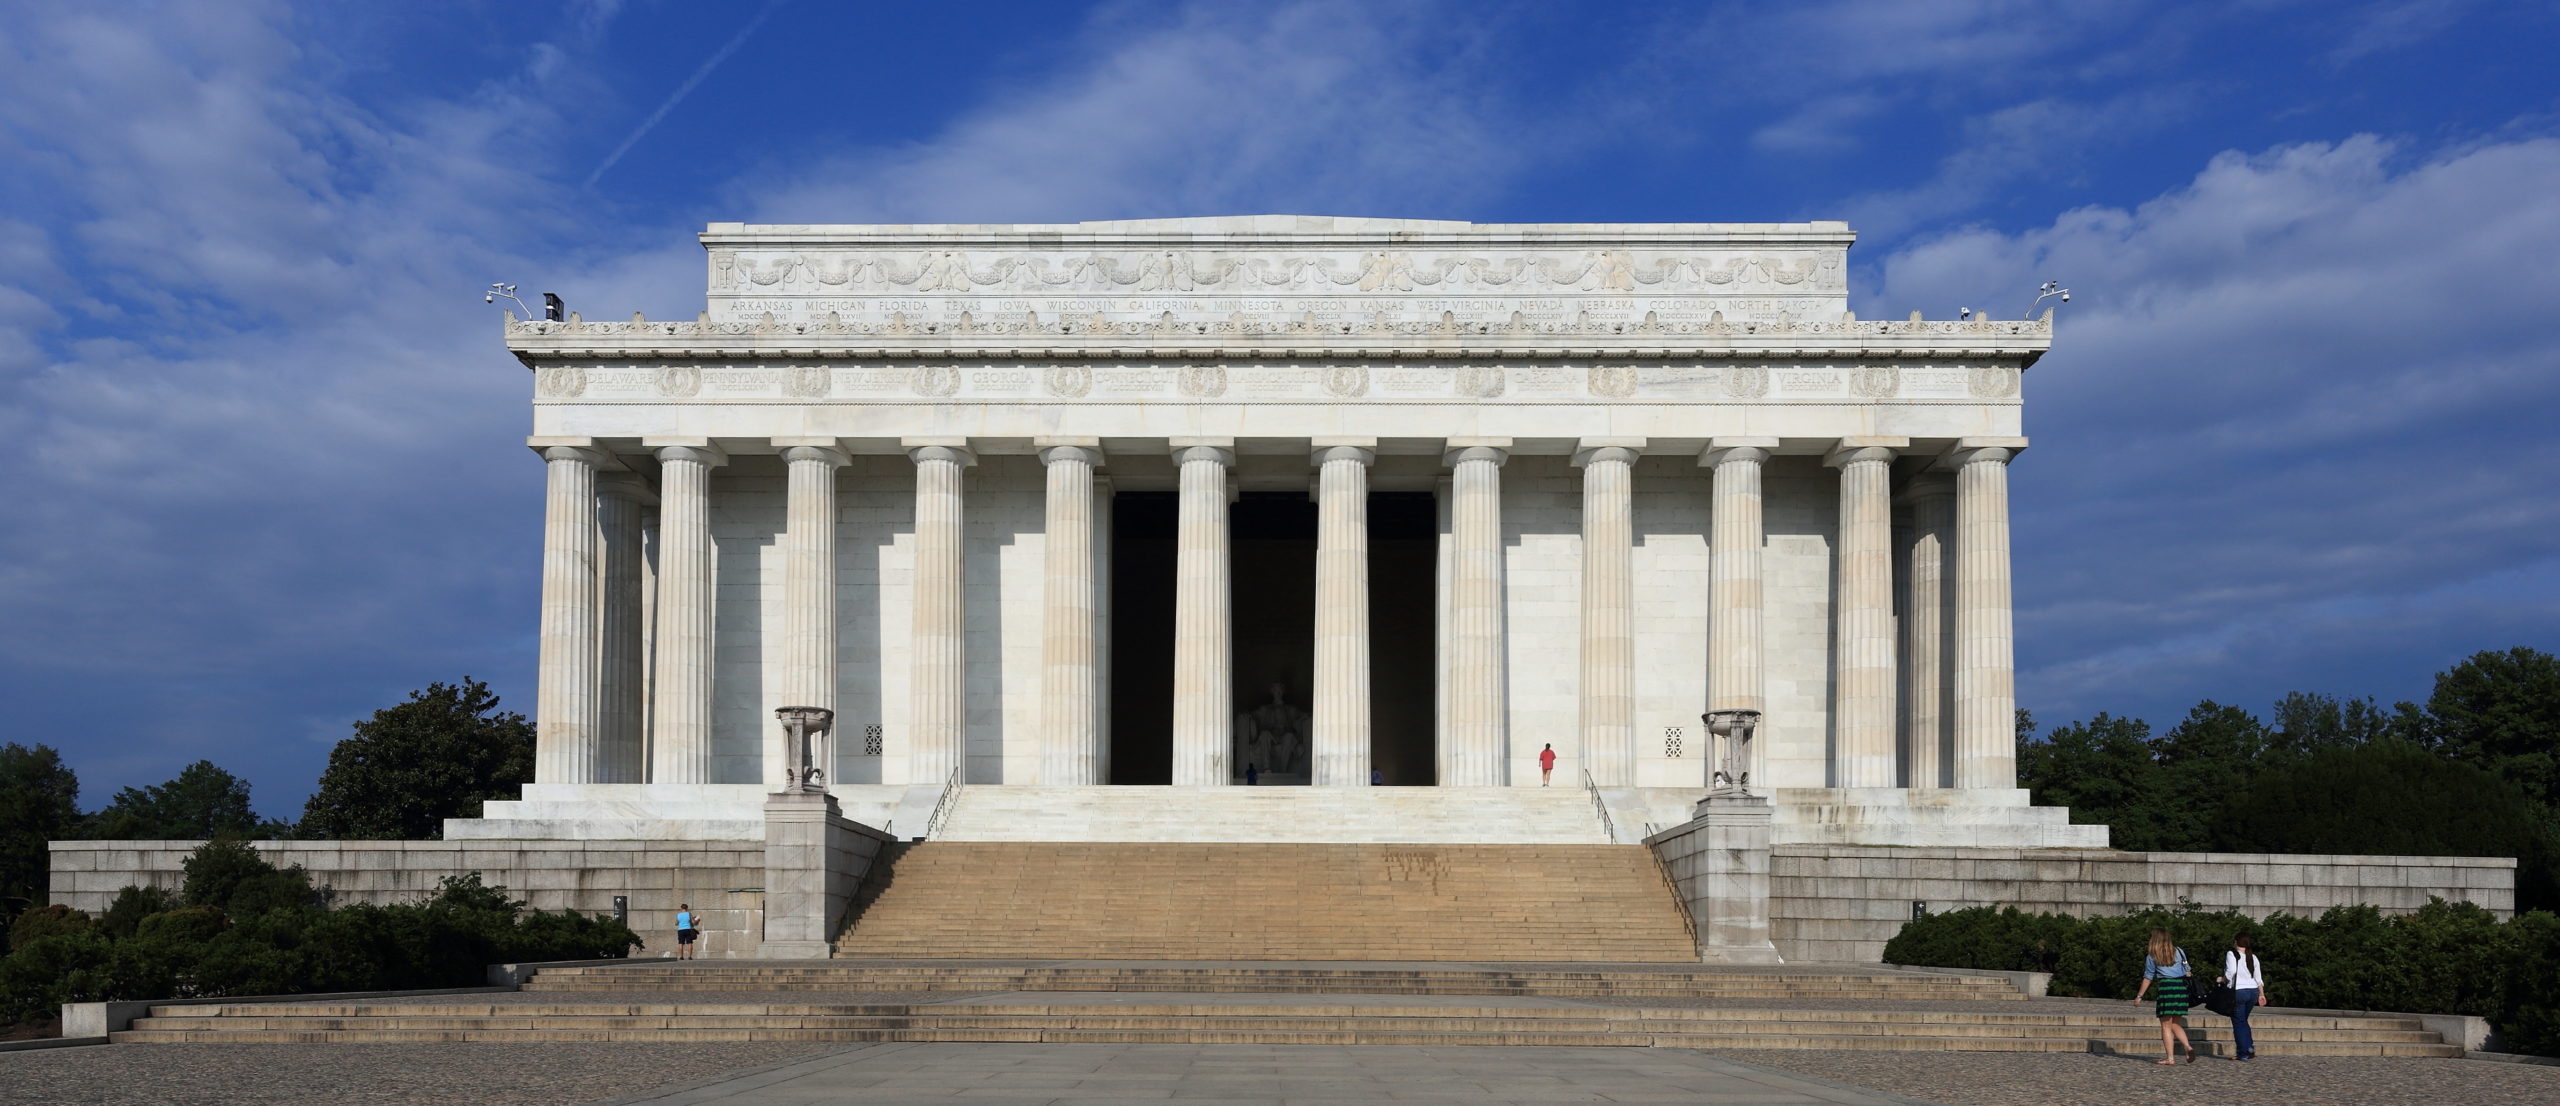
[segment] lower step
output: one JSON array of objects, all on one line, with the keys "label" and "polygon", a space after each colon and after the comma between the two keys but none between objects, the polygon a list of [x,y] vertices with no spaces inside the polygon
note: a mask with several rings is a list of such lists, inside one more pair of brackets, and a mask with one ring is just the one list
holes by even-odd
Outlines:
[{"label": "lower step", "polygon": [[[2146,1054],[2157,1050],[2157,1037],[2063,1038],[1801,1034],[1423,1033],[1385,1031],[1288,1032],[1284,1031],[1116,1030],[736,1029],[662,1030],[380,1030],[312,1031],[270,1030],[128,1031],[109,1035],[114,1043],[491,1043],[588,1042],[714,1043],[719,1042],[1130,1043],[1376,1046],[1606,1046],[1708,1049],[1802,1049],[1888,1051],[2088,1052]],[[2462,1056],[2461,1048],[2444,1044],[2320,1043],[2303,1042],[2270,1049],[2282,1055],[2451,1058]],[[2207,1054],[2226,1055],[2222,1044],[2204,1044]]]}]

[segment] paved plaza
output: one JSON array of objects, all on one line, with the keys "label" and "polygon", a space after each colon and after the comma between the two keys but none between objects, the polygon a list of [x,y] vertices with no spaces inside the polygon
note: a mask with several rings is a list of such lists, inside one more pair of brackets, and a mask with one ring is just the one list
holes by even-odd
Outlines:
[{"label": "paved plaza", "polygon": [[2538,1104],[2560,1101],[2560,1068],[2466,1060],[2270,1057],[2250,1066],[2214,1060],[2162,1070],[2137,1057],[2055,1054],[1768,1051],[1708,1053],[1671,1049],[887,1043],[869,1045],[739,1044],[125,1045],[0,1054],[0,1103],[268,1106],[482,1104],[524,1106],[859,1103],[874,1106],[929,1102],[1010,1103],[1161,1101],[1182,1103],[1573,1102],[1997,1106],[2217,1106],[2237,1102],[2283,1102],[2293,1106],[2368,1106],[2397,1103]]}]

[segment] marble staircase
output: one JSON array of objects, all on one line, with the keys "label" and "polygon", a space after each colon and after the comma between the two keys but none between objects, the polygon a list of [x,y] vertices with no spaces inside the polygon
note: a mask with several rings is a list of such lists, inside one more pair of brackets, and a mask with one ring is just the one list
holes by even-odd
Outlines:
[{"label": "marble staircase", "polygon": [[[1518,1046],[1528,1045],[2157,1054],[2157,1028],[2145,1009],[2088,1000],[2021,1000],[2014,988],[1991,980],[1840,968],[1755,971],[1695,967],[1510,968],[1300,969],[1268,964],[1087,967],[941,965],[908,974],[897,966],[807,962],[769,965],[654,964],[545,970],[516,995],[296,1003],[229,1003],[157,1007],[111,1038],[115,1043],[985,1042]],[[2463,1052],[2412,1017],[2266,1013],[2252,1019],[2260,1049],[2273,1056],[2454,1057]],[[2200,1018],[2193,1031],[2202,1052],[2227,1056],[2230,1040],[2220,1019]],[[940,990],[911,1002],[881,1001],[867,991]],[[949,991],[1002,988],[958,998]],[[1081,989],[1044,991],[1043,982]]]},{"label": "marble staircase", "polygon": [[1223,787],[1106,786],[1066,787],[992,785],[964,787],[936,840],[956,842],[1244,842],[1511,844],[1601,844],[1610,841],[1588,792],[1579,788]]},{"label": "marble staircase", "polygon": [[854,904],[853,920],[834,947],[843,957],[1046,958],[1134,960],[1512,961],[1695,962],[1697,957],[1685,916],[1647,849],[1640,846],[1586,845],[1290,844],[1103,842],[1059,843],[935,841],[897,846]]}]

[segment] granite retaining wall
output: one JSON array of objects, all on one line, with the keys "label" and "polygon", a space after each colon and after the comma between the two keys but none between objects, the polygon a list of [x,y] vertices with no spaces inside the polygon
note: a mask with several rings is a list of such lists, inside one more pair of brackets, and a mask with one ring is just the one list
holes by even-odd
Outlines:
[{"label": "granite retaining wall", "polygon": [[[690,903],[703,933],[696,954],[708,957],[754,957],[762,941],[766,848],[762,840],[729,842],[463,840],[459,841],[276,841],[251,844],[277,864],[300,864],[336,903],[363,902],[386,904],[419,901],[433,892],[442,878],[474,872],[536,909],[611,913],[615,895],[629,896],[629,924],[647,943],[641,957],[674,952],[674,917],[679,903]],[[183,881],[183,863],[201,841],[57,841],[51,847],[51,901],[97,913],[128,885],[151,885],[176,890]]]},{"label": "granite retaining wall", "polygon": [[2514,912],[2514,860],[2491,858],[2139,852],[2080,849],[1912,848],[1781,844],[1772,851],[1772,938],[1787,961],[1879,962],[1886,942],[1910,919],[1915,901],[1934,913],[1975,906],[2014,906],[2025,911],[2091,916],[2191,902],[2206,909],[2235,910],[2261,917],[2277,913],[2311,916],[2335,906],[2372,905],[2389,915],[2414,912],[2434,897],[2475,903],[2505,918]]}]

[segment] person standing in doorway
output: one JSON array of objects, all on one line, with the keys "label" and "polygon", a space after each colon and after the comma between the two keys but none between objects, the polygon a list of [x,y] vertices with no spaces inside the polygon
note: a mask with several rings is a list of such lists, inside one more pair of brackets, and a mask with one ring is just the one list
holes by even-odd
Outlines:
[{"label": "person standing in doorway", "polygon": [[689,960],[694,958],[694,948],[697,937],[697,925],[695,917],[690,912],[689,904],[680,903],[676,919],[676,931],[679,959]]},{"label": "person standing in doorway", "polygon": [[2190,967],[2186,953],[2176,946],[2165,929],[2154,928],[2150,935],[2142,983],[2133,1001],[2139,1003],[2156,982],[2155,1014],[2160,1025],[2165,1055],[2158,1065],[2173,1066],[2176,1062],[2177,1047],[2185,1046],[2190,1064],[2198,1058],[2182,1021],[2190,1006]]},{"label": "person standing in doorway", "polygon": [[2249,1020],[2253,1007],[2266,1005],[2262,966],[2254,949],[2254,936],[2245,932],[2234,938],[2234,948],[2226,954],[2223,981],[2233,989],[2232,1020],[2236,1062],[2255,1059],[2254,1042]]},{"label": "person standing in doorway", "polygon": [[1543,748],[1538,758],[1541,768],[1541,786],[1549,786],[1556,758],[1551,742]]}]

